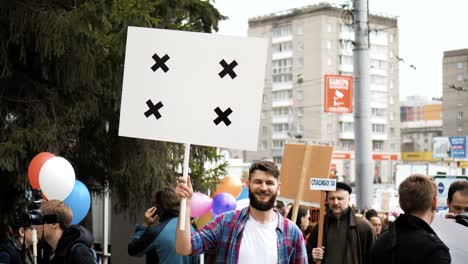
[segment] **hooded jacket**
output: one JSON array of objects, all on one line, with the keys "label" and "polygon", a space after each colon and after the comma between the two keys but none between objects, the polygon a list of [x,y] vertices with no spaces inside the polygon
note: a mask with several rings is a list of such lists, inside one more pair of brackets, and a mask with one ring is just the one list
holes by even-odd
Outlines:
[{"label": "hooded jacket", "polygon": [[[94,244],[94,238],[91,232],[85,228],[79,225],[71,225],[65,230],[60,239],[58,243],[55,251],[52,255],[50,259],[50,264],[94,264],[94,257],[89,248]],[[84,244],[86,246],[79,246],[75,248],[73,252],[70,252],[73,245],[78,243]]]}]

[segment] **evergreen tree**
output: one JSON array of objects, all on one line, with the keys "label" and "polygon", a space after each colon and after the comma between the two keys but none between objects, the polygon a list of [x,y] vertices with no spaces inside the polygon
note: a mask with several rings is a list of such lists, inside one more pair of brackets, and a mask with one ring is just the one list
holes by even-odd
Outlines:
[{"label": "evergreen tree", "polygon": [[[64,157],[72,163],[78,179],[84,182],[90,190],[100,192],[107,184],[118,198],[113,209],[135,209],[150,204],[151,194],[161,186],[175,184],[175,175],[181,168],[183,156],[183,144],[125,138],[117,136],[118,130],[126,32],[128,26],[137,26],[206,32],[217,31],[218,21],[225,19],[213,6],[210,1],[194,0],[1,0],[0,5],[0,204],[1,227],[3,232],[17,205],[23,204],[27,182],[27,169],[30,161],[39,152],[48,151]],[[205,167],[206,162],[215,162],[219,158],[214,148],[193,146],[191,150],[190,168],[195,187],[201,191],[214,186],[218,175],[223,174],[225,163],[211,170]]]}]

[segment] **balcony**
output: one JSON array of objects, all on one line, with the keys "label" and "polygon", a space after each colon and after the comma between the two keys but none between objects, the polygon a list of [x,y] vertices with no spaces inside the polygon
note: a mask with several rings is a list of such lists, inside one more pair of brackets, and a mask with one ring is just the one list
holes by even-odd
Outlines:
[{"label": "balcony", "polygon": [[340,49],[339,52],[340,55],[353,56],[353,52],[352,49]]},{"label": "balcony", "polygon": [[287,36],[273,37],[272,38],[272,44],[274,44],[284,42],[291,41],[293,39],[293,35],[285,35]]},{"label": "balcony", "polygon": [[339,138],[342,139],[354,140],[354,132],[347,131],[345,132],[339,132]]},{"label": "balcony", "polygon": [[385,70],[373,68],[371,67],[370,71],[371,75],[386,76],[387,76],[387,71]]},{"label": "balcony", "polygon": [[293,51],[291,50],[288,51],[276,52],[272,54],[272,60],[276,60],[288,58],[292,58],[293,56]]},{"label": "balcony", "polygon": [[292,106],[293,104],[293,100],[291,99],[282,99],[278,100],[272,100],[272,107],[283,107]]},{"label": "balcony", "polygon": [[291,121],[291,117],[289,115],[285,115],[277,116],[273,115],[272,118],[272,123],[274,124],[285,123],[289,123]]},{"label": "balcony", "polygon": [[354,32],[344,31],[339,33],[339,39],[350,40],[354,40],[355,38],[355,36]]},{"label": "balcony", "polygon": [[351,64],[341,64],[338,66],[338,70],[342,72],[353,72],[353,65]]},{"label": "balcony", "polygon": [[388,140],[388,138],[387,134],[378,134],[372,133],[371,135],[371,139],[374,140],[382,141],[387,140]]},{"label": "balcony", "polygon": [[354,118],[353,114],[340,114],[339,117],[339,121],[342,122],[346,122],[350,123],[354,122]]},{"label": "balcony", "polygon": [[282,131],[280,132],[273,132],[272,135],[272,139],[275,140],[288,139],[289,136],[288,135],[286,131]]},{"label": "balcony", "polygon": [[274,83],[272,85],[272,91],[288,90],[293,88],[293,83],[292,81],[290,82]]}]

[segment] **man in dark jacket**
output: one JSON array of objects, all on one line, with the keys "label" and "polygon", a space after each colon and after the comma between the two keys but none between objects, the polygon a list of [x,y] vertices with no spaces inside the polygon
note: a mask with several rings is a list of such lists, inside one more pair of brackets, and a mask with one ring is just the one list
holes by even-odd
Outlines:
[{"label": "man in dark jacket", "polygon": [[430,178],[424,175],[418,174],[414,174],[404,180],[399,187],[399,203],[404,213],[397,218],[393,226],[388,230],[382,233],[377,240],[372,252],[373,263],[392,264],[449,264],[451,261],[449,250],[432,229],[429,225],[431,224],[434,218],[437,204],[437,188],[435,182]]},{"label": "man in dark jacket", "polygon": [[312,231],[310,243],[308,246],[308,252],[313,252],[309,258],[309,262],[315,262],[321,259],[323,264],[369,264],[371,260],[371,252],[375,239],[375,233],[373,228],[365,218],[355,216],[349,206],[350,196],[352,190],[350,186],[342,182],[337,182],[336,191],[331,191],[327,192],[328,211],[325,217],[324,228],[324,248],[317,248],[318,232],[318,225],[316,225]]},{"label": "man in dark jacket", "polygon": [[55,200],[50,200],[42,203],[40,208],[45,217],[55,215],[57,220],[55,223],[46,223],[42,226],[38,226],[38,234],[39,238],[42,238],[51,246],[52,250],[48,263],[53,264],[94,264],[95,260],[94,256],[90,248],[93,244],[94,240],[92,233],[82,226],[76,225],[69,226],[72,220],[73,214],[70,208],[61,201]]}]

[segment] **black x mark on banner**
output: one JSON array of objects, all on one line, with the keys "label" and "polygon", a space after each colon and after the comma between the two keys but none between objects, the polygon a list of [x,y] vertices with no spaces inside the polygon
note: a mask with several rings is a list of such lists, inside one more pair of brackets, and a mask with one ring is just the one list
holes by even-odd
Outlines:
[{"label": "black x mark on banner", "polygon": [[223,58],[223,60],[219,62],[223,68],[223,70],[218,74],[222,79],[227,73],[233,80],[237,75],[234,71],[234,66],[235,68],[238,64],[234,59],[229,65]]},{"label": "black x mark on banner", "polygon": [[228,117],[233,111],[229,108],[228,108],[224,111],[223,111],[218,107],[214,109],[215,113],[219,116],[213,121],[217,126],[220,122],[224,122],[226,126],[228,126],[232,123],[231,122]]},{"label": "black x mark on banner", "polygon": [[147,118],[151,116],[152,115],[154,115],[156,118],[157,119],[161,118],[161,114],[159,113],[159,109],[163,107],[163,105],[161,101],[159,101],[155,106],[151,100],[148,100],[146,103],[149,108],[144,114],[146,117]]},{"label": "black x mark on banner", "polygon": [[152,57],[155,61],[155,63],[151,68],[153,71],[154,72],[160,68],[165,72],[167,72],[169,69],[167,65],[165,63],[171,58],[166,54],[161,58],[155,53]]}]

